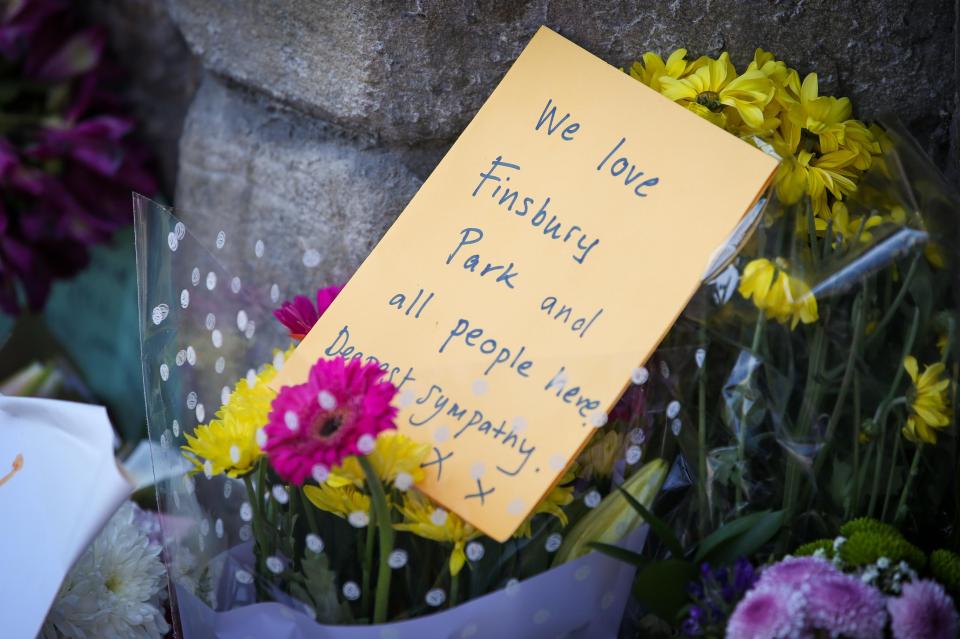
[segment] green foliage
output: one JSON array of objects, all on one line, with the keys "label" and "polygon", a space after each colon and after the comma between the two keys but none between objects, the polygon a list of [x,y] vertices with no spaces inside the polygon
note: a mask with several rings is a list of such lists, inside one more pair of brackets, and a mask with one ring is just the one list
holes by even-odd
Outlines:
[{"label": "green foliage", "polygon": [[846,537],[850,537],[857,533],[870,533],[883,534],[895,536],[901,536],[898,530],[890,525],[869,517],[861,517],[849,521],[841,527],[840,534]]},{"label": "green foliage", "polygon": [[895,563],[905,561],[916,570],[920,570],[926,565],[926,558],[923,552],[918,548],[904,539],[898,532],[861,531],[856,532],[846,539],[840,548],[839,555],[844,562],[851,566],[863,566],[875,563],[880,557],[885,557]]},{"label": "green foliage", "polygon": [[687,585],[697,577],[697,570],[693,563],[680,559],[669,559],[648,564],[638,571],[634,586],[634,595],[648,610],[667,621],[675,620],[683,607],[688,603]]},{"label": "green foliage", "polygon": [[668,525],[636,500],[627,496],[630,504],[650,526],[651,531],[671,552],[671,558],[654,562],[642,555],[614,546],[598,543],[588,544],[591,548],[638,567],[634,588],[634,596],[646,609],[667,621],[674,621],[688,601],[687,585],[697,577],[697,566],[704,561],[715,566],[727,565],[739,558],[753,556],[778,533],[783,523],[784,511],[765,511],[748,515],[729,522],[704,539],[698,546],[684,550]]},{"label": "green foliage", "polygon": [[934,578],[946,588],[955,594],[960,593],[960,555],[954,552],[944,549],[940,549],[934,551],[930,556],[930,570]]},{"label": "green foliage", "polygon": [[291,581],[291,593],[296,597],[310,604],[316,612],[316,619],[319,623],[336,624],[350,620],[351,615],[346,604],[341,605],[338,599],[335,573],[329,568],[329,563],[326,555],[309,552],[302,562],[303,579]]},{"label": "green foliage", "polygon": [[773,538],[782,527],[784,516],[784,511],[763,511],[739,518],[728,523],[703,540],[694,557],[695,564],[704,561],[716,565],[730,564],[740,557],[750,557],[757,553],[765,544]]},{"label": "green foliage", "polygon": [[194,593],[197,598],[212,608],[214,604],[211,596],[213,591],[212,580],[210,573],[209,565],[205,565],[198,577],[196,589]]},{"label": "green foliage", "polygon": [[795,556],[812,556],[819,551],[823,551],[826,558],[831,559],[833,556],[833,545],[834,543],[832,539],[819,539],[799,546],[792,554]]},{"label": "green foliage", "polygon": [[618,489],[624,496],[627,500],[629,504],[644,520],[650,527],[652,531],[657,537],[671,552],[676,557],[680,557],[684,554],[681,544],[673,534],[672,530],[667,524],[657,517],[645,507],[620,485]]}]

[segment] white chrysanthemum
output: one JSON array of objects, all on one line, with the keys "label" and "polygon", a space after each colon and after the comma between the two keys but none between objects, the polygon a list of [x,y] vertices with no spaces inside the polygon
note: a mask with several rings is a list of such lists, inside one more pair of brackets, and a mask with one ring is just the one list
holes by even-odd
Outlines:
[{"label": "white chrysanthemum", "polygon": [[164,567],[159,557],[161,547],[151,543],[145,534],[134,523],[134,506],[129,502],[123,505],[81,557],[65,580],[49,613],[42,632],[43,639],[160,639],[168,630],[160,604],[164,580]]}]

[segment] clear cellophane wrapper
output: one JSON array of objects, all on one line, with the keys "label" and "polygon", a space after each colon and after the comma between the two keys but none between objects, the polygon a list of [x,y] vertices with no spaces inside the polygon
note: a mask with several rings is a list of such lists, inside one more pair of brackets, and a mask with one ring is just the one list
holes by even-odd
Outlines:
[{"label": "clear cellophane wrapper", "polygon": [[[406,552],[406,561],[393,572],[390,624],[372,625],[359,607],[361,594],[346,596],[360,582],[357,541],[361,535],[342,520],[319,513],[323,551],[307,554],[302,521],[282,533],[295,541],[291,547],[277,549],[287,566],[274,573],[255,557],[252,501],[259,498],[249,493],[243,479],[199,472],[182,454],[185,436],[212,419],[239,380],[251,378],[267,364],[280,365],[292,339],[272,313],[284,300],[333,283],[315,279],[316,256],[299,237],[251,237],[225,223],[220,227],[194,229],[165,206],[138,196],[134,201],[145,394],[166,561],[170,578],[175,633],[187,639],[269,637],[278,638],[555,636],[588,637],[615,636],[629,596],[634,567],[597,552],[552,567],[563,526],[552,516],[535,520],[529,537],[517,537],[503,544],[481,538],[482,557],[474,549],[460,578],[462,604],[449,606],[443,571],[450,549],[408,534],[397,534],[396,548]],[[293,505],[265,489],[259,497],[276,514]],[[644,545],[645,529],[624,530],[623,543],[637,551]],[[571,522],[588,509],[582,504],[583,489],[569,510]],[[623,460],[616,481],[623,478]]]},{"label": "clear cellophane wrapper", "polygon": [[[634,381],[580,460],[568,527],[549,517],[535,520],[531,536],[500,544],[484,539],[484,556],[465,567],[467,594],[458,606],[426,601],[437,585],[440,562],[422,541],[404,537],[409,561],[393,577],[403,595],[388,624],[371,627],[343,592],[344,584],[360,581],[352,532],[335,522],[324,531],[326,593],[306,595],[299,578],[269,572],[254,557],[248,492],[241,480],[192,472],[179,451],[186,433],[211,419],[238,381],[279,360],[292,341],[271,313],[284,300],[337,282],[318,281],[311,275],[319,260],[299,236],[254,237],[225,225],[191,229],[168,209],[143,198],[135,201],[144,373],[149,424],[177,627],[184,637],[323,637],[616,636],[630,593],[633,567],[596,552],[557,566],[551,560],[557,541],[585,511],[584,494],[598,486],[605,495],[647,460],[664,457],[671,465],[656,509],[668,519],[684,543],[692,544],[738,516],[763,510],[783,510],[789,523],[773,542],[782,551],[831,532],[850,517],[871,515],[921,531],[950,527],[944,504],[956,498],[953,482],[918,483],[903,500],[915,446],[897,438],[908,407],[877,418],[895,382],[907,354],[929,363],[943,357],[956,393],[957,259],[957,198],[917,146],[897,125],[884,125],[883,151],[844,202],[846,217],[815,216],[809,197],[785,206],[772,186],[706,267],[703,284],[652,357],[634,373]],[[761,258],[803,283],[817,304],[817,321],[792,323],[765,316],[740,290],[746,265]],[[954,476],[957,441],[950,427],[917,458],[924,471]],[[622,539],[633,550],[644,548],[644,527]],[[878,474],[876,458],[891,459]],[[655,543],[643,552],[658,554]]]}]

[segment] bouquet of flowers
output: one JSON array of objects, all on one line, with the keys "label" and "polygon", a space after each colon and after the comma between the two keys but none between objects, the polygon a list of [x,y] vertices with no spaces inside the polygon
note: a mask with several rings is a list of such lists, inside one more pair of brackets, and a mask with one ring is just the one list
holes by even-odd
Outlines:
[{"label": "bouquet of flowers", "polygon": [[[783,562],[767,569],[727,623],[728,616],[754,582],[754,567],[815,539],[847,535],[863,521],[890,537],[908,536],[929,552],[950,553],[958,541],[956,405],[957,381],[957,197],[908,135],[896,125],[854,120],[849,99],[819,95],[817,74],[801,75],[760,48],[746,70],[739,74],[726,54],[690,60],[681,48],[666,59],[649,52],[628,71],[634,78],[737,136],[782,159],[754,232],[727,264],[714,271],[643,371],[648,407],[641,421],[658,426],[660,454],[681,464],[689,478],[688,489],[674,491],[658,507],[663,529],[657,563],[638,557],[637,596],[642,608],[694,636],[783,637],[822,631],[845,637],[882,637],[889,627],[893,637],[954,636],[955,620],[932,635],[908,631],[903,612],[922,598],[952,621],[954,605],[943,591],[926,596],[935,586],[918,578],[916,561],[885,594],[901,596],[886,603],[880,593],[866,592],[847,613],[866,621],[860,626],[816,618],[816,597],[826,602],[843,587],[814,588],[806,601],[794,586],[827,574],[820,564]],[[864,562],[845,559],[840,569],[878,562],[864,580],[868,585],[897,560],[889,549]],[[748,524],[754,528],[752,543],[732,546],[724,533]],[[785,625],[750,623],[754,611],[771,612],[776,606]],[[670,573],[672,587],[650,585],[650,576]],[[784,564],[806,566],[802,577]],[[714,561],[697,566],[712,552]]]},{"label": "bouquet of flowers", "polygon": [[642,408],[642,396],[627,403],[509,541],[498,544],[418,491],[417,485],[436,461],[432,448],[396,432],[396,390],[377,365],[339,358],[317,360],[306,383],[273,391],[268,385],[287,357],[337,295],[339,286],[324,287],[309,297],[280,289],[290,274],[272,273],[262,259],[267,249],[280,250],[285,238],[232,238],[222,229],[206,245],[164,207],[139,197],[134,210],[141,282],[142,335],[149,421],[156,449],[153,463],[168,471],[185,458],[193,469],[158,484],[161,510],[190,525],[165,532],[165,554],[174,588],[175,619],[185,637],[269,635],[303,636],[410,637],[454,632],[458,636],[552,636],[568,632],[587,637],[616,634],[635,569],[615,559],[590,551],[592,543],[640,550],[646,532],[632,503],[650,506],[670,470],[667,462],[653,455],[640,461],[647,432],[634,426]]},{"label": "bouquet of flowers", "polygon": [[[232,236],[228,228],[199,238],[167,210],[143,198],[135,204],[145,381],[151,432],[160,451],[181,450],[194,469],[160,485],[161,506],[193,524],[167,539],[166,554],[184,636],[239,636],[253,632],[311,636],[418,636],[443,632],[449,636],[614,636],[635,570],[633,617],[643,624],[682,624],[688,634],[776,637],[803,630],[871,637],[853,626],[825,626],[816,615],[794,615],[785,626],[750,624],[751,602],[762,598],[795,613],[817,594],[786,598],[790,587],[762,564],[816,539],[841,535],[844,523],[871,516],[876,525],[916,541],[920,553],[956,545],[956,441],[953,431],[956,379],[955,220],[957,201],[913,142],[895,125],[855,121],[849,100],[819,95],[816,74],[804,77],[760,49],[745,73],[738,73],[726,55],[688,60],[682,49],[665,60],[649,53],[628,72],[663,95],[782,159],[774,184],[710,271],[702,287],[577,461],[510,541],[499,545],[416,490],[424,469],[440,462],[432,450],[394,431],[394,390],[376,368],[341,359],[316,361],[305,384],[273,391],[269,381],[339,291],[334,285],[309,296],[286,287],[297,259],[277,273],[263,257],[267,251],[293,255],[297,238]],[[900,570],[896,588],[863,596],[877,614],[863,627],[904,637],[895,607],[909,607],[914,593],[931,589],[917,572]],[[804,563],[842,590],[864,564],[829,555]],[[310,269],[319,261],[308,250],[301,263]],[[643,544],[648,525],[656,543]]]}]

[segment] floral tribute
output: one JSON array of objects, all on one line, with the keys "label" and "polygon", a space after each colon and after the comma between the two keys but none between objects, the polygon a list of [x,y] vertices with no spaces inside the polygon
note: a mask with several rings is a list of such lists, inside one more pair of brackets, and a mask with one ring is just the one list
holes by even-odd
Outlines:
[{"label": "floral tribute", "polygon": [[[955,637],[960,579],[956,417],[957,382],[956,197],[898,126],[856,119],[850,99],[822,94],[816,72],[803,75],[762,49],[739,71],[729,55],[690,57],[682,48],[665,58],[647,52],[626,73],[679,105],[782,161],[770,188],[687,308],[650,359],[632,373],[632,384],[580,455],[509,542],[499,545],[418,490],[437,450],[403,436],[396,428],[398,394],[377,365],[358,359],[320,359],[304,384],[273,391],[268,387],[285,350],[225,390],[222,408],[188,434],[182,450],[194,474],[243,484],[248,498],[241,513],[256,568],[240,575],[255,591],[249,602],[291,601],[323,624],[377,624],[402,621],[522,589],[526,581],[602,553],[636,569],[622,634],[649,637],[687,636],[740,638],[837,637]],[[282,303],[273,314],[293,343],[304,338],[341,289],[335,285]],[[200,579],[195,594],[214,607],[213,586]],[[642,549],[622,544],[641,527],[648,533]],[[550,610],[534,613],[532,623],[548,628]]]},{"label": "floral tribute", "polygon": [[[615,543],[641,520],[611,480],[616,473],[629,500],[650,505],[668,470],[663,460],[625,462],[628,432],[639,442],[645,435],[621,419],[602,447],[594,444],[574,468],[569,469],[506,546],[486,539],[478,529],[418,491],[417,486],[424,479],[432,447],[412,440],[396,431],[396,390],[376,363],[342,357],[317,360],[304,383],[272,391],[268,386],[286,355],[280,351],[271,363],[251,372],[229,389],[227,400],[210,421],[187,433],[182,451],[195,474],[243,480],[248,494],[265,497],[251,500],[249,513],[258,573],[266,577],[256,585],[263,600],[269,588],[280,586],[308,606],[309,613],[322,623],[379,623],[452,606],[512,584],[519,574],[532,575],[587,553],[591,542]],[[333,301],[341,286],[321,287],[313,298],[302,296],[283,302],[273,315],[295,341],[303,338]],[[404,584],[396,584],[395,574],[414,556],[426,561]],[[338,540],[337,555],[327,555],[325,540]],[[521,549],[525,556],[522,574],[514,564]],[[337,580],[337,573],[356,575],[355,579]]]},{"label": "floral tribute", "polygon": [[114,231],[130,223],[130,191],[153,195],[158,185],[148,169],[146,150],[132,139],[134,121],[123,112],[115,87],[118,73],[106,58],[106,34],[103,28],[84,26],[72,4],[64,0],[13,0],[0,7],[0,77],[4,89],[0,102],[0,310],[15,314],[25,307],[33,311],[42,308],[54,279],[72,276],[88,262],[90,247],[108,240]]},{"label": "floral tribute", "polygon": [[641,556],[623,558],[639,566],[634,590],[645,628],[667,627],[688,636],[742,638],[815,637],[957,637],[957,532],[960,528],[956,478],[957,321],[955,287],[958,251],[952,229],[960,201],[899,127],[857,120],[850,99],[822,94],[816,72],[803,75],[761,48],[739,71],[728,56],[692,58],[682,48],[665,58],[650,51],[626,71],[634,78],[740,139],[782,159],[750,234],[740,242],[735,257],[715,270],[640,375],[644,422],[668,426],[653,430],[653,445],[691,470],[689,489],[675,491],[660,512],[644,514],[658,538]]}]

